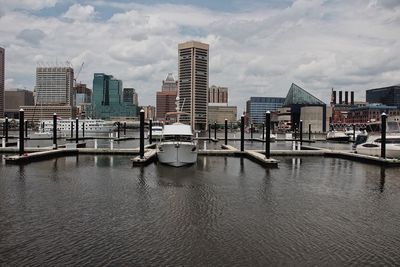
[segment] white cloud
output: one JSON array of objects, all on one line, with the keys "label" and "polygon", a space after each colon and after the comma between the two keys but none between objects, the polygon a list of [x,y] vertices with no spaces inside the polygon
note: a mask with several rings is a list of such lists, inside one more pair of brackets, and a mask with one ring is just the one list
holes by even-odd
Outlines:
[{"label": "white cloud", "polygon": [[210,83],[230,87],[230,102],[243,110],[246,99],[252,95],[269,96],[285,96],[291,83],[295,82],[314,93],[323,100],[328,101],[331,88],[356,90],[356,98],[362,99],[365,89],[400,83],[400,59],[397,54],[400,49],[400,7],[389,0],[373,3],[362,0],[336,2],[317,0],[309,1],[297,0],[290,7],[282,9],[257,9],[231,13],[212,11],[198,7],[166,4],[149,6],[134,4],[124,4],[125,10],[114,14],[107,20],[100,20],[96,13],[108,5],[123,5],[107,1],[87,1],[90,5],[73,4],[61,17],[37,17],[18,11],[7,11],[0,19],[0,35],[6,48],[7,64],[7,78],[13,84],[33,88],[36,61],[71,61],[77,70],[84,61],[84,67],[78,79],[91,85],[94,72],[105,72],[123,80],[125,86],[133,86],[139,91],[141,104],[155,104],[155,92],[160,89],[161,81],[169,71],[177,75],[177,43],[193,39],[210,43]]},{"label": "white cloud", "polygon": [[51,7],[55,6],[58,1],[59,0],[0,0],[0,9],[10,10],[17,9],[35,10],[39,10],[47,7]]},{"label": "white cloud", "polygon": [[85,5],[75,4],[71,6],[70,6],[66,13],[63,16],[63,17],[74,20],[83,21],[93,18],[95,14],[95,9],[94,7],[90,5]]}]

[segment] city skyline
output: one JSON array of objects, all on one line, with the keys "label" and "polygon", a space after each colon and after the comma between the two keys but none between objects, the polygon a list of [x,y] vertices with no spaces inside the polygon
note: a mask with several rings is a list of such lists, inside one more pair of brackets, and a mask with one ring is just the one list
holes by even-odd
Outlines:
[{"label": "city skyline", "polygon": [[14,1],[2,1],[0,9],[0,45],[6,49],[6,88],[25,88],[33,90],[37,62],[70,60],[76,71],[83,61],[85,66],[77,80],[90,85],[94,72],[112,73],[120,78],[126,86],[137,88],[141,105],[155,105],[155,95],[165,74],[170,72],[177,73],[177,44],[191,39],[210,44],[210,85],[216,84],[230,88],[230,103],[237,106],[239,115],[244,109],[244,100],[251,96],[272,96],[283,97],[293,81],[328,103],[331,88],[355,91],[358,98],[364,98],[366,89],[399,84],[400,70],[400,60],[397,56],[400,46],[399,18],[400,4],[395,1],[308,1],[219,1],[215,3],[211,1],[170,1],[166,4],[156,1],[137,1],[133,3],[124,1],[24,1],[16,6]]}]

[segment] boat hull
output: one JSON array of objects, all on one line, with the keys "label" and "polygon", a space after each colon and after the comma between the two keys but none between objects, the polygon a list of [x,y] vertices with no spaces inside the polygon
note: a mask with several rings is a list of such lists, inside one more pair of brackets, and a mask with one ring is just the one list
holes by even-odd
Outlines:
[{"label": "boat hull", "polygon": [[[356,147],[356,152],[359,154],[380,157],[381,153],[381,148],[380,144],[374,144],[376,145],[372,147],[368,146],[360,145]],[[385,153],[387,158],[400,158],[400,145],[388,144],[386,146],[386,151]]]},{"label": "boat hull", "polygon": [[157,155],[159,162],[170,165],[171,166],[178,167],[190,164],[197,162],[197,147],[194,143],[190,142],[163,142],[157,145]]}]

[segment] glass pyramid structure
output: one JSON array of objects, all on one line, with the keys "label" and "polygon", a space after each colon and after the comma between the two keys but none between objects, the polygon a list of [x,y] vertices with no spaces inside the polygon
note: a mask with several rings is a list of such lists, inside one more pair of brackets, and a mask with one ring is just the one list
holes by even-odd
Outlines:
[{"label": "glass pyramid structure", "polygon": [[284,102],[283,106],[287,106],[286,107],[294,105],[309,105],[311,106],[316,105],[320,106],[321,105],[325,105],[325,103],[320,100],[306,91],[304,89],[293,83],[292,84]]}]

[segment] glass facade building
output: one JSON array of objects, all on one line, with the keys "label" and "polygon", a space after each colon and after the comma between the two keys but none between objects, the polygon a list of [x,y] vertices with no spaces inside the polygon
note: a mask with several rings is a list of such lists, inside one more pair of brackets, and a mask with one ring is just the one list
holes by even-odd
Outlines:
[{"label": "glass facade building", "polygon": [[103,73],[95,73],[93,81],[93,99],[92,103],[93,111],[93,115],[95,118],[108,119],[115,117],[137,117],[137,107],[132,103],[124,103],[123,100],[122,90],[123,86],[122,81],[114,78],[112,75],[107,75]]},{"label": "glass facade building", "polygon": [[281,97],[250,97],[250,100],[247,101],[246,106],[246,113],[248,114],[250,123],[258,124],[262,124],[265,120],[265,113],[268,111],[273,112],[277,111],[278,108],[282,107],[285,100],[285,98]]},{"label": "glass facade building", "polygon": [[400,85],[395,85],[395,86],[373,89],[366,90],[366,102],[371,103],[377,103],[386,105],[391,106],[396,106],[400,108]]}]

